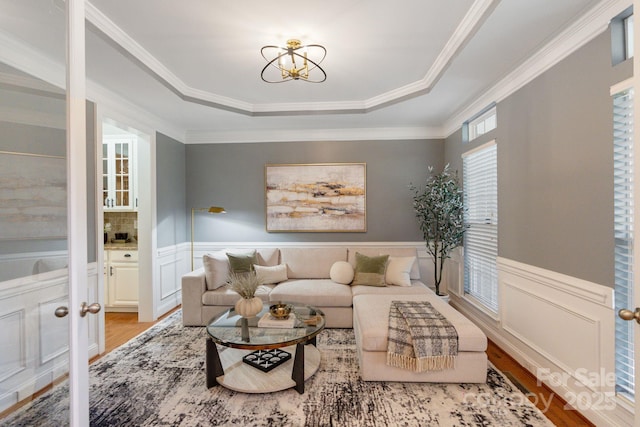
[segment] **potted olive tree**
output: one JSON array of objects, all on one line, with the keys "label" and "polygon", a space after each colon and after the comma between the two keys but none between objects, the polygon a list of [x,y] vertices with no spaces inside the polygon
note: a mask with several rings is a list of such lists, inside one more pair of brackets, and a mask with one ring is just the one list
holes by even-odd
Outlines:
[{"label": "potted olive tree", "polygon": [[432,256],[434,264],[434,282],[436,294],[440,295],[440,287],[445,260],[450,257],[452,250],[462,244],[464,232],[467,228],[463,220],[464,207],[462,194],[457,175],[451,173],[447,163],[442,172],[436,174],[432,166],[428,167],[429,173],[426,183],[423,187],[416,187],[411,183],[409,187],[413,194],[413,205],[418,223],[423,235],[426,245],[427,252]]}]

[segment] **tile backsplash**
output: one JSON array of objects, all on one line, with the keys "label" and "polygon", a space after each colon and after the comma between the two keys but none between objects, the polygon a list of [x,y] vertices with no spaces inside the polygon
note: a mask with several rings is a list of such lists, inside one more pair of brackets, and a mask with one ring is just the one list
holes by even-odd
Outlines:
[{"label": "tile backsplash", "polygon": [[133,237],[137,239],[138,232],[137,227],[137,212],[104,212],[104,224],[111,223],[111,228],[108,232],[108,242],[115,238],[115,233],[128,233],[129,238]]}]

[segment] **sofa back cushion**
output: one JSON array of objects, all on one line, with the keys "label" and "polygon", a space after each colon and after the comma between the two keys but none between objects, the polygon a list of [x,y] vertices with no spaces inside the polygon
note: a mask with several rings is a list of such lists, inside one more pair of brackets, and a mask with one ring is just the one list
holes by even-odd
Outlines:
[{"label": "sofa back cushion", "polygon": [[304,247],[292,248],[280,248],[281,262],[287,265],[287,275],[289,279],[326,279],[330,278],[330,271],[333,264],[338,261],[347,261],[347,248],[334,248],[328,247],[324,248],[310,248]]},{"label": "sofa back cushion", "polygon": [[409,247],[350,247],[348,250],[348,260],[355,269],[356,263],[356,252],[368,256],[375,256],[388,255],[391,257],[416,257],[416,262],[413,263],[410,274],[410,279],[415,280],[420,280],[420,273],[417,258],[417,249]]},{"label": "sofa back cushion", "polygon": [[278,248],[261,248],[257,250],[258,264],[262,266],[267,266],[271,267],[276,266],[280,263],[279,258],[280,254]]}]

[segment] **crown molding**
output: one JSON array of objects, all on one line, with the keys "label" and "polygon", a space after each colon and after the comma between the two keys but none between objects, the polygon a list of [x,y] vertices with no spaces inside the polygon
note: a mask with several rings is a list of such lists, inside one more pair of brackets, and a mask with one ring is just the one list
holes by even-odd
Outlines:
[{"label": "crown molding", "polygon": [[462,127],[464,122],[490,104],[500,102],[592,40],[607,29],[612,18],[622,12],[632,4],[629,0],[604,0],[595,6],[523,63],[486,92],[480,96],[472,103],[462,108],[443,124],[446,138]]},{"label": "crown molding", "polygon": [[447,42],[428,71],[425,77],[418,81],[379,95],[371,98],[365,101],[366,109],[369,110],[391,104],[395,102],[430,92],[454,58],[463,48],[466,43],[481,26],[498,4],[500,0],[476,0],[472,5],[454,32],[452,36]]},{"label": "crown molding", "polygon": [[[0,83],[16,86],[51,96],[66,96],[66,71],[64,65],[54,61],[40,52],[0,31],[0,61],[33,77],[11,75],[3,72],[0,76]],[[185,138],[185,130],[171,125],[167,121],[155,116],[111,91],[94,82],[87,80],[87,99],[105,106],[107,111],[126,117],[131,121],[139,122],[151,129],[157,130],[182,142]],[[24,124],[62,129],[66,128],[65,117],[42,112],[11,109],[3,109],[0,113],[0,120]]]},{"label": "crown molding", "polygon": [[34,126],[50,128],[62,130],[66,130],[66,117],[64,113],[60,114],[56,114],[31,110],[21,109],[13,107],[0,106],[0,121],[5,122]]},{"label": "crown molding", "polygon": [[186,135],[186,144],[215,144],[238,143],[295,142],[333,141],[392,140],[415,140],[444,139],[442,128],[366,128],[326,129],[290,130],[256,130],[234,131],[188,131]]},{"label": "crown molding", "polygon": [[53,98],[65,99],[66,94],[64,90],[56,86],[50,84],[45,81],[27,75],[23,76],[5,72],[0,72],[0,85],[12,87],[17,89],[39,94]]},{"label": "crown molding", "polygon": [[491,13],[500,0],[475,0],[448,41],[443,48],[423,79],[364,100],[341,102],[282,103],[253,104],[191,87],[185,83],[91,3],[86,3],[86,18],[88,22],[141,64],[184,100],[208,106],[251,116],[277,116],[320,113],[327,114],[350,113],[363,113],[429,92],[454,58]]},{"label": "crown molding", "polygon": [[101,113],[104,118],[110,118],[120,123],[128,125],[146,133],[152,133],[159,132],[180,142],[184,142],[186,130],[173,125],[168,121],[160,118],[152,114],[135,104],[125,99],[106,88],[88,79],[87,84],[87,99],[96,103],[100,109]]},{"label": "crown molding", "polygon": [[5,32],[0,30],[0,61],[12,67],[63,90],[66,88],[66,70],[64,66],[30,47],[29,45],[15,39]]}]

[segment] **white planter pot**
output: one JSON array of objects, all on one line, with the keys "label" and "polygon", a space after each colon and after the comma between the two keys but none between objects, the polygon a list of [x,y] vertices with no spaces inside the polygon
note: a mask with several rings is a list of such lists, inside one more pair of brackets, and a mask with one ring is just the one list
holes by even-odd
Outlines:
[{"label": "white planter pot", "polygon": [[235,304],[235,311],[240,315],[247,318],[255,317],[263,308],[263,303],[261,299],[257,297],[248,299],[242,298]]}]

